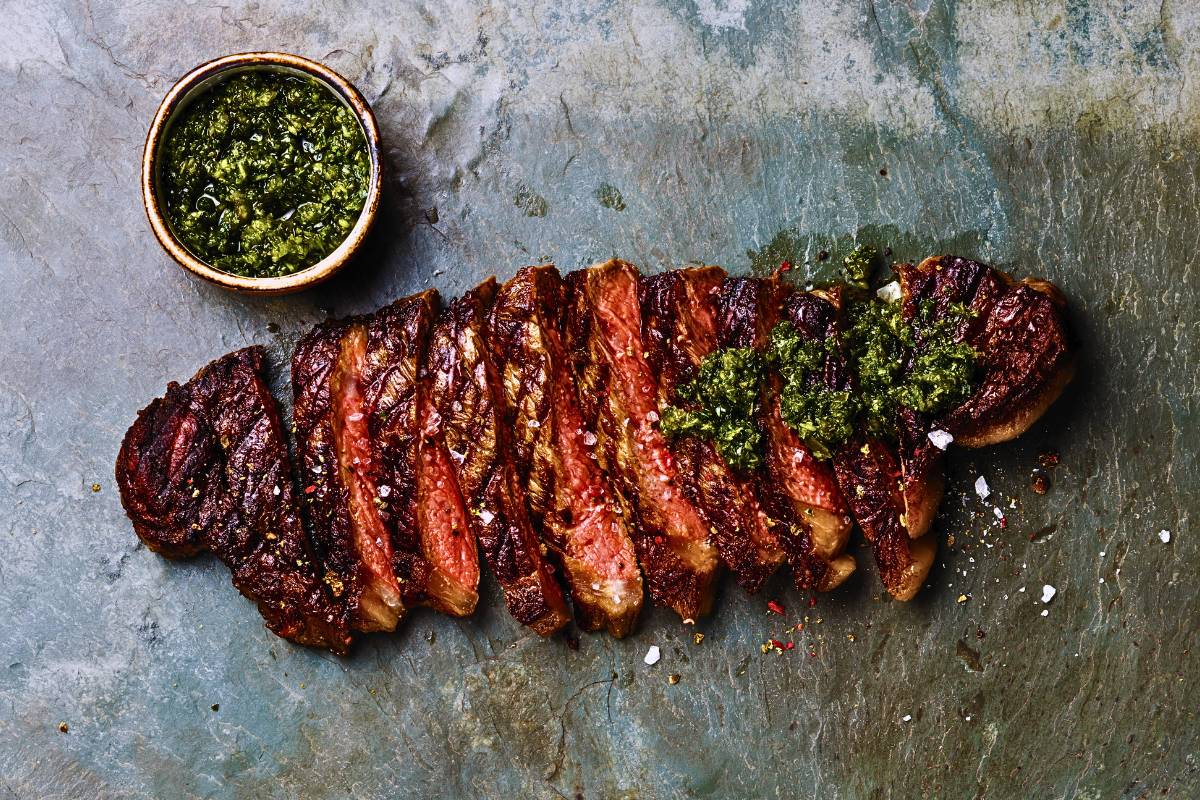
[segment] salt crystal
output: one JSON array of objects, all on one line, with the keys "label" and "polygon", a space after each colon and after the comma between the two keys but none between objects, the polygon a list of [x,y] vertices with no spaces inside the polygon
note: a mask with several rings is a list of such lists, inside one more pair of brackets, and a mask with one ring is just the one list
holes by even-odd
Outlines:
[{"label": "salt crystal", "polygon": [[601,585],[597,582],[593,582],[591,585],[592,590],[595,591],[599,591],[601,587]]},{"label": "salt crystal", "polygon": [[364,415],[360,412],[355,412],[347,416],[347,420],[350,422],[357,422],[362,420]]},{"label": "salt crystal", "polygon": [[484,525],[488,525],[494,520],[495,516],[493,513],[488,510],[484,509],[479,514],[480,519]]},{"label": "salt crystal", "polygon": [[455,462],[462,465],[465,461],[465,454],[457,451],[451,448],[448,448],[449,453]]},{"label": "salt crystal", "polygon": [[1169,543],[1171,540],[1171,533],[1167,530],[1160,530],[1158,535],[1160,539],[1163,543]]},{"label": "salt crystal", "polygon": [[979,476],[975,482],[974,487],[977,494],[980,498],[985,500],[990,496],[991,491],[986,480],[983,476]]},{"label": "salt crystal", "polygon": [[658,412],[651,410],[646,415],[646,419],[651,423],[657,422],[660,418]]},{"label": "salt crystal", "polygon": [[597,442],[597,438],[593,433],[589,431],[583,437],[583,441],[585,445],[590,447],[595,445]]},{"label": "salt crystal", "polygon": [[392,490],[390,486],[386,485],[380,485],[378,490],[379,496],[385,498],[390,496]]},{"label": "salt crystal", "polygon": [[534,419],[527,420],[527,427],[532,428],[540,428],[540,422]]},{"label": "salt crystal", "polygon": [[877,289],[876,294],[878,298],[886,302],[891,303],[898,302],[901,298],[901,289],[900,285],[897,281],[893,281]]},{"label": "salt crystal", "polygon": [[953,435],[946,431],[938,429],[929,432],[928,437],[931,443],[940,450],[946,450],[950,443],[954,441]]},{"label": "salt crystal", "polygon": [[1047,584],[1042,586],[1042,594],[1041,599],[1042,603],[1049,603],[1057,593],[1056,587]]},{"label": "salt crystal", "polygon": [[276,496],[280,495],[281,491],[280,485],[279,487],[278,485],[274,487],[273,494]]},{"label": "salt crystal", "polygon": [[912,717],[910,714],[907,714],[902,717],[902,722],[907,722],[911,721]]},{"label": "salt crystal", "polygon": [[645,664],[650,665],[656,664],[660,659],[660,648],[656,645],[651,645],[643,659]]},{"label": "salt crystal", "polygon": [[1004,520],[1004,514],[1002,510],[998,507],[993,507],[993,512],[997,519]]},{"label": "salt crystal", "polygon": [[1047,611],[1049,610],[1042,610],[1041,612],[1041,616],[1043,617],[1047,617],[1049,612]]}]

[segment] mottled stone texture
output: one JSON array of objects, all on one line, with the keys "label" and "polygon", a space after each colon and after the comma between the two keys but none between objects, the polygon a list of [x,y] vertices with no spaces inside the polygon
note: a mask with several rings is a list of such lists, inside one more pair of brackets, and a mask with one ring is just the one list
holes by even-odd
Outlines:
[{"label": "mottled stone texture", "polygon": [[[493,3],[433,2],[67,3],[8,3],[0,46],[0,619],[0,796],[18,798],[135,797],[518,797],[1123,798],[1200,796],[1197,624],[1200,324],[1199,253],[1200,14],[1192,3],[794,2],[735,0]],[[727,583],[702,645],[667,612],[648,613],[628,641],[583,635],[577,650],[531,636],[507,617],[493,582],[476,619],[460,622],[418,612],[398,635],[363,640],[347,660],[295,648],[271,636],[216,562],[168,563],[137,545],[110,477],[120,437],[139,406],[216,355],[255,342],[269,347],[278,373],[295,338],[327,312],[363,312],[431,284],[453,295],[487,275],[548,258],[567,268],[616,254],[655,270],[699,259],[747,272],[750,250],[801,259],[858,235],[909,259],[947,249],[1057,281],[1068,294],[1085,352],[1077,385],[1024,440],[983,453],[956,452],[938,536],[952,535],[925,593],[911,605],[885,602],[870,571],[811,608],[779,579],[752,601]],[[391,158],[386,208],[369,256],[334,284],[300,297],[249,301],[191,281],[157,249],[139,207],[138,163],[148,119],[173,80],[204,58],[257,47],[288,50],[325,60],[357,83],[377,108]],[[1028,489],[1039,451],[1062,454],[1046,496]],[[758,645],[808,615],[795,650],[778,657]],[[985,505],[971,489],[981,473],[995,492]],[[786,619],[764,613],[771,596],[787,606]],[[664,650],[656,667],[641,663],[650,643]],[[1039,603],[1043,583],[1059,590],[1048,607]]]}]

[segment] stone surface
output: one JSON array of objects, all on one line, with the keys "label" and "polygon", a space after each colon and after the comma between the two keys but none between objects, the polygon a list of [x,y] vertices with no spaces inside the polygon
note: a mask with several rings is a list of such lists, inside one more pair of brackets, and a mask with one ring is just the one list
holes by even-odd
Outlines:
[{"label": "stone surface", "polygon": [[[491,3],[114,3],[108,1],[7,4],[0,57],[0,547],[0,797],[518,797],[1123,798],[1200,796],[1197,653],[1198,419],[1200,14],[1192,3],[794,2],[736,0]],[[1068,294],[1085,352],[1078,383],[1024,440],[984,452],[951,452],[952,480],[937,534],[947,538],[929,587],[912,605],[884,602],[870,570],[812,608],[780,581],[752,600],[727,583],[701,645],[669,613],[651,611],[628,641],[582,635],[577,650],[530,636],[507,617],[490,582],[478,617],[462,623],[418,612],[399,634],[365,639],[347,660],[295,648],[271,636],[216,562],[168,563],[137,545],[110,477],[118,442],[138,407],[215,356],[252,342],[268,346],[279,369],[297,335],[326,314],[365,311],[430,284],[453,295],[487,275],[548,258],[569,269],[615,253],[655,270],[704,259],[740,272],[784,256],[801,259],[858,236],[908,259],[947,249],[1057,281]],[[139,206],[138,165],[147,122],[172,81],[204,58],[254,48],[284,49],[325,60],[360,86],[378,111],[391,158],[387,205],[369,256],[334,284],[300,297],[250,301],[189,280],[156,247]],[[759,643],[808,616],[794,652],[762,655]],[[1044,497],[1030,491],[1030,475],[1047,447],[1062,454]],[[994,492],[985,506],[971,488],[982,474]],[[765,614],[770,597],[786,605],[786,618]],[[641,661],[651,643],[663,648],[658,665]],[[1043,583],[1059,590],[1049,606],[1039,602]]]}]

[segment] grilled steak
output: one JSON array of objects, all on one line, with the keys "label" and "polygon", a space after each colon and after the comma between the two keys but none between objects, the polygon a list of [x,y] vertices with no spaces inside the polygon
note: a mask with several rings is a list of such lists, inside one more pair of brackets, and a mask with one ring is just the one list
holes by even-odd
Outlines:
[{"label": "grilled steak", "polygon": [[[764,391],[762,424],[767,434],[766,484],[784,494],[786,503],[778,515],[788,522],[789,535],[782,537],[797,588],[829,591],[841,585],[857,568],[854,557],[844,552],[852,525],[830,464],[818,460],[782,418],[778,396],[780,377],[773,374]],[[765,347],[770,330],[785,316],[805,338],[823,340],[835,332],[836,305],[827,298],[814,293],[793,293],[776,278],[768,280],[731,279],[722,290],[722,343],[726,346],[746,346]],[[832,362],[821,380],[837,380]]]},{"label": "grilled steak", "polygon": [[913,319],[922,303],[932,303],[935,315],[944,315],[950,303],[965,303],[977,316],[962,323],[959,336],[980,354],[978,386],[967,401],[937,421],[937,426],[950,432],[960,446],[979,447],[1010,440],[1026,431],[1059,396],[1074,374],[1074,358],[1065,317],[1066,302],[1057,288],[1048,282],[1032,279],[1016,282],[1011,276],[982,264],[952,255],[927,258],[919,266],[899,265],[904,317]]},{"label": "grilled steak", "polygon": [[596,430],[598,463],[606,470],[626,518],[632,521],[634,542],[649,593],[654,602],[670,607],[685,619],[693,619],[710,611],[718,564],[716,552],[708,540],[708,523],[680,490],[679,469],[657,426],[657,382],[643,354],[637,271],[627,263],[615,260],[567,275],[567,344],[586,428]]},{"label": "grilled steak", "polygon": [[360,319],[326,321],[301,339],[293,353],[292,376],[294,399],[294,421],[306,506],[314,542],[326,567],[325,580],[335,595],[346,604],[356,631],[393,631],[405,608],[393,568],[391,538],[379,504],[379,463],[374,454],[369,430],[371,387],[365,382],[368,359],[366,323]]},{"label": "grilled steak", "polygon": [[[711,442],[693,434],[675,438],[669,445],[676,460],[680,488],[686,498],[701,512],[709,526],[710,540],[741,586],[749,593],[755,593],[785,559],[779,538],[784,524],[767,514],[750,477],[735,474]],[[648,368],[658,376],[658,404],[687,406],[678,395],[678,390],[695,376],[704,357],[718,350],[718,295],[726,276],[717,266],[670,271],[642,279],[639,292],[642,310],[642,345]]]},{"label": "grilled steak", "polygon": [[505,395],[486,340],[487,318],[496,294],[496,280],[491,277],[444,310],[431,338],[429,368],[433,405],[442,422],[444,440],[456,468],[458,483],[471,514],[471,525],[514,618],[546,637],[571,620],[564,596],[544,555],[530,519],[525,493],[510,458],[509,432],[503,422]]},{"label": "grilled steak", "polygon": [[585,425],[561,339],[559,320],[566,289],[554,266],[524,267],[500,289],[491,313],[489,339],[507,403],[502,427],[511,432],[511,455],[520,482],[527,487],[530,510],[545,542],[556,556],[567,579],[578,624],[586,631],[604,629],[617,638],[629,633],[641,609],[643,594],[634,548],[627,527],[594,455],[596,435]]},{"label": "grilled steak", "polygon": [[322,582],[322,571],[303,530],[293,496],[293,482],[276,406],[261,377],[263,349],[254,346],[229,354],[208,365],[183,386],[171,382],[165,395],[142,410],[124,438],[115,468],[123,505],[139,537],[152,549],[168,557],[182,558],[208,549],[229,567],[237,590],[256,603],[270,630],[298,643],[345,653],[350,642],[345,607],[330,596]]}]

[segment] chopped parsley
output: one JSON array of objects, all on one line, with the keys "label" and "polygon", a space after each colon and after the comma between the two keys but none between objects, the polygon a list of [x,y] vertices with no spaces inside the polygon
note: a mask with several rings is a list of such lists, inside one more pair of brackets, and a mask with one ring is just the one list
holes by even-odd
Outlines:
[{"label": "chopped parsley", "polygon": [[858,404],[849,391],[832,391],[822,385],[818,373],[822,371],[834,340],[804,340],[790,322],[781,322],[771,331],[769,361],[783,379],[779,397],[781,416],[805,443],[817,458],[830,458],[835,447],[852,435]]},{"label": "chopped parsley", "polygon": [[659,429],[669,438],[692,434],[711,441],[728,464],[737,469],[751,471],[761,466],[764,446],[763,433],[757,421],[764,370],[762,355],[750,348],[731,348],[714,352],[704,358],[694,378],[679,388],[677,395],[684,405],[663,408]]},{"label": "chopped parsley", "polygon": [[235,74],[198,97],[169,132],[165,145],[162,176],[167,215],[176,235],[193,254],[216,269],[248,277],[283,276],[314,265],[338,247],[356,223],[366,200],[370,167],[365,137],[356,116],[329,89],[310,78],[265,71]]},{"label": "chopped parsley", "polygon": [[[905,408],[926,414],[937,414],[964,402],[972,390],[978,355],[970,345],[956,340],[958,328],[975,313],[962,304],[953,304],[939,317],[931,300],[921,304],[914,320],[903,320],[900,305],[865,294],[875,256],[875,250],[861,245],[843,259],[844,277],[851,290],[845,309],[846,328],[824,340],[805,339],[790,322],[780,322],[772,331],[766,353],[744,348],[722,350],[705,357],[694,379],[679,390],[680,405],[663,408],[660,427],[666,436],[696,435],[712,442],[730,465],[741,470],[755,470],[763,464],[764,434],[758,423],[765,380],[773,370],[781,379],[779,397],[781,417],[818,459],[827,459],[859,429],[884,438],[894,438],[899,411]],[[831,354],[844,359],[849,380],[844,388],[832,388],[825,383],[826,361]]]}]

